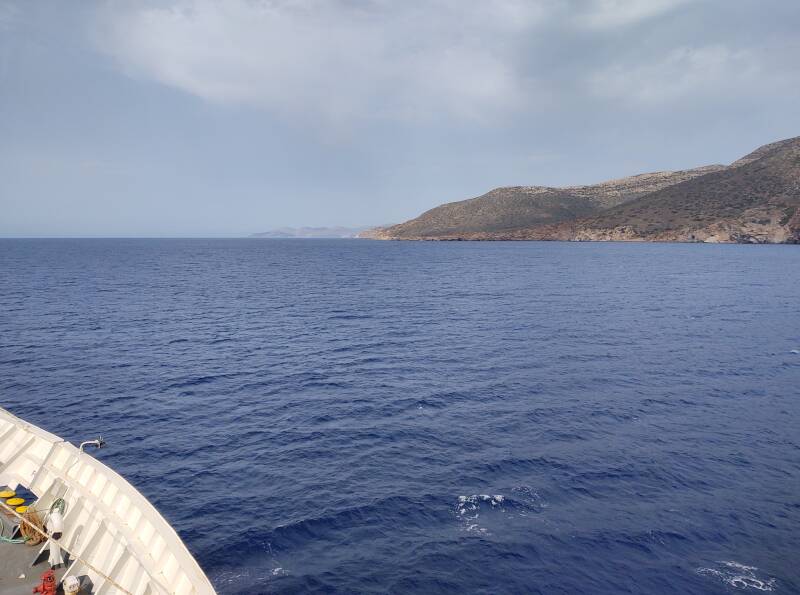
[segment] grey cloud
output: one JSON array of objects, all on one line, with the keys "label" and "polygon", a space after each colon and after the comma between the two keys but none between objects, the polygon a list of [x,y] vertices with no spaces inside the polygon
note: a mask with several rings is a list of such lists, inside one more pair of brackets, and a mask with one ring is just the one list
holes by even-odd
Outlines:
[{"label": "grey cloud", "polygon": [[268,2],[181,0],[169,6],[113,6],[98,19],[98,45],[132,73],[152,78],[213,102],[249,104],[282,112],[300,110],[335,120],[362,117],[415,119],[444,116],[476,118],[535,108],[553,97],[547,83],[557,79],[549,71],[524,71],[525,56],[519,54],[528,37],[544,36],[559,46],[550,31],[569,31],[572,38],[590,37],[595,30],[609,31],[656,18],[697,0],[537,0],[493,0],[477,3],[436,0],[424,3],[283,1]]},{"label": "grey cloud", "polygon": [[[543,113],[575,91],[645,106],[684,99],[704,100],[757,87],[763,77],[775,77],[769,71],[770,53],[739,46],[736,40],[709,42],[700,36],[672,41],[658,29],[670,28],[674,15],[691,10],[702,19],[713,16],[729,3],[692,0],[492,0],[475,4],[443,0],[403,3],[296,0],[250,1],[179,0],[168,6],[112,5],[97,20],[98,45],[135,76],[149,77],[215,103],[252,105],[285,114],[297,113],[336,122],[375,118],[412,120],[445,117],[483,120],[523,113]],[[639,39],[642,31],[651,31],[663,42],[657,46]],[[586,51],[575,57],[575,47]]]},{"label": "grey cloud", "polygon": [[168,8],[138,8],[104,11],[98,22],[98,44],[134,75],[146,76],[214,102],[248,104],[283,112],[301,110],[333,119],[360,117],[395,117],[415,119],[446,114],[473,117],[489,110],[509,108],[523,100],[513,60],[504,44],[491,41],[520,32],[528,22],[539,19],[538,7],[511,0],[496,0],[465,10],[456,2],[440,1],[424,7],[414,4],[315,2],[273,2],[257,3],[235,0],[223,3],[200,0],[177,3]]}]

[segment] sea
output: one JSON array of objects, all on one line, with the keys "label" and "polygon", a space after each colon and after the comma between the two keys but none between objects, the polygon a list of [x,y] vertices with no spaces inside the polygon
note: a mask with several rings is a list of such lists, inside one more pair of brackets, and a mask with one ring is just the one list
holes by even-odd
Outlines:
[{"label": "sea", "polygon": [[387,242],[358,240],[160,239],[0,240],[0,406],[74,443],[102,435],[108,446],[93,453],[138,488],[177,530],[220,594],[259,593],[703,594],[800,592],[800,246],[522,242]]}]

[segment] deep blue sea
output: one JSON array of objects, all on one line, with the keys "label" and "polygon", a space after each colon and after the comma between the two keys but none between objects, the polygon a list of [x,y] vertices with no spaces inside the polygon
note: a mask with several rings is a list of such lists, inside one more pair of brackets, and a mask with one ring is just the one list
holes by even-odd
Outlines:
[{"label": "deep blue sea", "polygon": [[96,454],[146,495],[178,531],[221,593],[713,594],[800,591],[800,247],[769,246],[587,243],[418,243],[330,240],[4,240],[0,242],[0,406],[76,443],[102,434],[109,446]]}]

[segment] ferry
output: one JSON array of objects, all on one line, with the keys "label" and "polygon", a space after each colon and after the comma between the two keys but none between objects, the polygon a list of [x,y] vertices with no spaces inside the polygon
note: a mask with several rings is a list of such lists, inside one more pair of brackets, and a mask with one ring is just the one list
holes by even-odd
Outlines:
[{"label": "ferry", "polygon": [[215,593],[213,586],[175,531],[144,496],[119,475],[85,451],[103,446],[102,439],[91,440],[76,446],[25,421],[0,408],[0,595],[30,593],[161,595],[206,595]]}]

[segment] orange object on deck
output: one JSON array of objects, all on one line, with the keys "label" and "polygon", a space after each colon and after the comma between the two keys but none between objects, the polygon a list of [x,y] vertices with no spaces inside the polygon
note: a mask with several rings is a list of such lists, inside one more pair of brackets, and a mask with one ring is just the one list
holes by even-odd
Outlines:
[{"label": "orange object on deck", "polygon": [[32,593],[40,593],[43,595],[56,595],[56,585],[55,574],[53,570],[48,570],[42,574],[41,580],[41,584],[33,589]]}]

